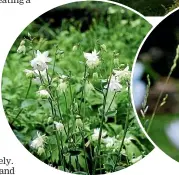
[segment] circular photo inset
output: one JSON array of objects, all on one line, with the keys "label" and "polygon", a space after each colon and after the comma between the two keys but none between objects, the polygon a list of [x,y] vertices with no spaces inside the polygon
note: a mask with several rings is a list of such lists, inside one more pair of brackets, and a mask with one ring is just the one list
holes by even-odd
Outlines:
[{"label": "circular photo inset", "polygon": [[20,34],[10,50],[4,68],[2,82],[2,96],[4,108],[6,115],[13,132],[26,149],[39,159],[49,165],[57,169],[67,172],[79,174],[104,174],[110,172],[114,172],[125,168],[137,162],[147,155],[153,148],[153,147],[143,133],[138,124],[134,114],[130,96],[130,78],[133,61],[138,48],[151,26],[143,17],[128,9],[114,4],[93,1],[95,2],[77,2],[58,7],[49,11],[36,19]]},{"label": "circular photo inset", "polygon": [[151,32],[146,38],[142,45],[137,58],[136,63],[133,68],[132,89],[132,93],[134,101],[134,105],[136,109],[141,123],[145,129],[145,130],[153,142],[167,154],[175,160],[179,162],[179,135],[178,131],[179,125],[179,76],[178,72],[179,68],[179,23],[178,19],[179,15],[179,10],[177,10],[171,14],[167,17],[155,28]]},{"label": "circular photo inset", "polygon": [[179,0],[140,0],[136,1],[128,0],[111,0],[120,3],[121,3],[130,7],[136,10],[146,16],[163,16],[167,14],[171,11],[179,7]]}]

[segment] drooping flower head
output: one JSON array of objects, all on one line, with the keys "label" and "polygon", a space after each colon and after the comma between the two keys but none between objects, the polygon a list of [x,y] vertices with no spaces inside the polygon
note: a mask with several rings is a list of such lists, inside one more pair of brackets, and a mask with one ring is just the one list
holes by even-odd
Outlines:
[{"label": "drooping flower head", "polygon": [[60,79],[58,87],[58,89],[60,92],[61,93],[65,92],[67,90],[68,86],[67,82],[63,79]]},{"label": "drooping flower head", "polygon": [[109,84],[108,86],[108,84],[104,86],[106,87],[104,87],[105,89],[109,88],[109,91],[115,91],[116,92],[121,91],[122,87],[122,86],[116,78],[115,76],[111,76],[111,78]]},{"label": "drooping flower head", "polygon": [[100,62],[99,57],[99,53],[101,52],[97,52],[94,48],[94,52],[93,50],[92,53],[85,53],[84,51],[84,56],[86,59],[86,63],[88,67],[92,69],[99,65]]},{"label": "drooping flower head", "polygon": [[41,98],[48,99],[46,98],[50,98],[50,95],[48,91],[43,89],[44,90],[41,90],[37,91],[37,95]]},{"label": "drooping flower head", "polygon": [[46,69],[48,69],[48,67],[47,63],[51,61],[52,59],[48,57],[49,53],[50,52],[46,51],[42,53],[38,50],[36,54],[36,56],[31,62],[31,66],[32,66],[34,70],[43,71]]},{"label": "drooping flower head", "polygon": [[31,142],[30,146],[34,149],[44,148],[45,143],[47,138],[45,134],[43,135],[41,135],[38,131],[37,133],[37,137]]},{"label": "drooping flower head", "polygon": [[54,125],[55,125],[57,131],[62,131],[64,129],[64,125],[62,123],[54,121]]},{"label": "drooping flower head", "polygon": [[33,70],[31,70],[25,69],[24,72],[27,78],[31,78],[35,76],[35,74]]},{"label": "drooping flower head", "polygon": [[[92,139],[93,141],[98,140],[100,132],[100,128],[96,128],[95,130],[94,128],[94,134],[93,132]],[[102,131],[101,138],[102,136],[102,138],[106,136],[107,134],[107,132],[103,130]]]},{"label": "drooping flower head", "polygon": [[130,79],[131,72],[129,70],[129,66],[128,66],[123,70],[113,70],[114,75],[118,80],[119,81],[123,80],[124,79]]},{"label": "drooping flower head", "polygon": [[103,139],[103,141],[106,145],[106,147],[110,147],[114,146],[117,140],[115,137],[107,137]]}]

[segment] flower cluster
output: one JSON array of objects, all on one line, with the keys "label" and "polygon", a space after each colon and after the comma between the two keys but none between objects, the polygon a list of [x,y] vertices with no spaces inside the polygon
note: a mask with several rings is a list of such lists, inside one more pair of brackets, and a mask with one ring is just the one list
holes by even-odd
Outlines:
[{"label": "flower cluster", "polygon": [[46,135],[41,135],[38,131],[37,133],[37,137],[32,141],[30,145],[32,148],[37,150],[39,155],[40,155],[45,152],[44,145],[45,147],[46,139],[47,139]]},{"label": "flower cluster", "polygon": [[[35,57],[29,62],[32,67],[32,70],[27,69],[23,70],[27,77],[31,79],[35,83],[39,85],[39,89],[36,93],[39,99],[47,100],[49,102],[51,109],[51,113],[47,120],[47,124],[49,128],[52,128],[50,135],[54,133],[56,139],[55,143],[58,143],[58,152],[63,152],[64,148],[70,149],[70,145],[76,144],[80,145],[84,143],[83,148],[87,147],[91,144],[97,145],[96,151],[97,157],[100,149],[117,151],[122,143],[118,136],[119,135],[112,135],[108,129],[104,129],[104,123],[107,118],[107,113],[116,108],[115,101],[115,96],[119,94],[127,83],[123,81],[128,79],[130,75],[129,66],[122,70],[116,69],[112,69],[113,71],[108,73],[111,75],[106,79],[99,79],[104,76],[99,72],[100,68],[104,63],[102,58],[100,58],[100,53],[95,50],[90,53],[83,52],[83,55],[86,60],[85,63],[85,68],[84,77],[79,79],[72,78],[71,75],[58,74],[54,72],[55,68],[54,66],[51,74],[48,65],[52,60],[49,56],[49,51],[41,52],[39,50],[35,52]],[[97,126],[101,126],[96,128],[90,126],[91,124],[90,118],[86,118],[87,110],[92,109],[92,106],[86,107],[87,103],[89,106],[89,99],[98,95],[102,97],[103,102],[99,102],[100,106],[99,109],[100,117],[105,119],[95,118],[97,121]],[[37,151],[38,156],[45,153],[45,144],[52,144],[47,142],[47,136],[37,132],[37,137],[31,141],[30,147]],[[97,88],[94,82],[101,82],[100,88],[98,93]],[[80,88],[75,87],[72,81],[76,82],[80,82]],[[123,144],[130,144],[130,140],[125,138]],[[107,48],[103,46],[100,51],[107,52]],[[137,159],[132,159],[130,163],[137,161],[140,157],[135,158]],[[82,139],[83,143],[77,143]],[[67,138],[66,143],[62,142]],[[109,98],[112,93],[113,97]],[[91,133],[92,128],[93,128],[93,132]]]}]

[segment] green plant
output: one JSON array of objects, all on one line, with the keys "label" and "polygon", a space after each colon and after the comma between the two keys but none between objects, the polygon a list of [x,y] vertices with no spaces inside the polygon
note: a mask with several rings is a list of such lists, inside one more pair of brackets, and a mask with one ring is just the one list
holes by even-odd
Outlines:
[{"label": "green plant", "polygon": [[79,174],[98,174],[117,171],[136,163],[151,151],[152,147],[140,129],[134,115],[129,92],[130,88],[130,71],[134,56],[141,41],[150,27],[146,22],[131,12],[124,9],[111,5],[108,10],[107,17],[93,18],[92,23],[84,33],[80,31],[81,22],[73,19],[68,20],[64,19],[60,28],[52,28],[46,23],[42,26],[35,22],[29,25],[22,33],[14,44],[8,56],[3,74],[2,91],[4,108],[9,122],[16,136],[28,150],[38,158],[48,164],[58,169]]}]

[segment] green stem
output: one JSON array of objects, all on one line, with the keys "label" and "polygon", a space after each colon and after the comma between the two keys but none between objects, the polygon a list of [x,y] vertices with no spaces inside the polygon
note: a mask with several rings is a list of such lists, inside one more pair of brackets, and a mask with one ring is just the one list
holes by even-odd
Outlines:
[{"label": "green stem", "polygon": [[58,47],[56,47],[55,56],[53,65],[51,79],[50,84],[51,84],[53,77],[55,73],[56,60],[57,56]]},{"label": "green stem", "polygon": [[[62,161],[62,164],[65,172],[66,167],[65,169],[65,165],[63,157],[63,153],[61,149],[58,137],[58,133],[59,132],[55,131],[55,135],[57,143],[58,153],[59,151],[60,159],[58,160]],[[55,125],[54,126],[55,128]]]},{"label": "green stem", "polygon": [[[32,83],[32,79],[30,79],[29,85],[25,96],[24,100],[26,100],[29,94],[31,87]],[[17,119],[20,115],[22,113],[23,109],[20,109],[16,116],[10,124],[10,125],[14,125],[13,124]]]},{"label": "green stem", "polygon": [[158,98],[156,104],[154,108],[154,110],[152,114],[152,116],[150,120],[149,124],[146,130],[148,134],[150,130],[150,129],[156,113],[159,107],[161,99],[164,93],[165,89],[165,87],[168,83],[171,76],[171,75],[176,67],[177,66],[177,62],[179,58],[179,45],[176,50],[176,55],[173,61],[173,65],[172,66],[165,82],[163,86],[163,89],[162,89]]},{"label": "green stem", "polygon": [[109,111],[112,104],[114,100],[117,93],[116,90],[115,92],[112,99],[110,104],[107,110],[106,111],[107,114],[108,112]]},{"label": "green stem", "polygon": [[120,147],[118,152],[118,156],[115,163],[113,170],[114,172],[115,170],[117,165],[120,159],[121,153],[123,146],[126,135],[128,130],[129,122],[130,110],[129,112],[131,105],[130,92],[129,88],[130,89],[129,83],[128,82],[128,100],[130,105],[129,105],[126,118],[125,124],[124,133]]},{"label": "green stem", "polygon": [[85,147],[85,141],[84,132],[83,134],[84,129],[84,125],[83,123],[83,132],[81,129],[80,131],[82,139],[83,144],[83,148],[85,159],[86,169],[88,174],[90,174],[87,160],[87,155]]},{"label": "green stem", "polygon": [[62,155],[64,167],[64,172],[65,170],[65,166],[66,168],[65,163],[65,158],[63,154],[64,154],[64,151],[62,137],[62,133],[60,131],[60,139],[62,152]]},{"label": "green stem", "polygon": [[79,114],[80,116],[82,105],[82,100],[84,97],[84,95],[85,91],[84,93],[85,89],[86,80],[87,76],[86,78],[87,74],[87,65],[85,64],[84,76],[83,79],[84,77],[83,82],[83,86],[82,90],[81,101],[79,107]]},{"label": "green stem", "polygon": [[112,75],[111,73],[109,80],[108,79],[107,89],[105,94],[102,95],[104,95],[103,106],[103,112],[102,119],[100,125],[100,129],[99,134],[97,147],[96,154],[95,156],[93,169],[92,174],[95,175],[96,168],[97,162],[97,160],[96,160],[99,155],[100,155],[101,141],[102,132],[103,124],[105,120],[105,109],[107,98],[108,93],[109,89],[110,82],[111,80]]}]

